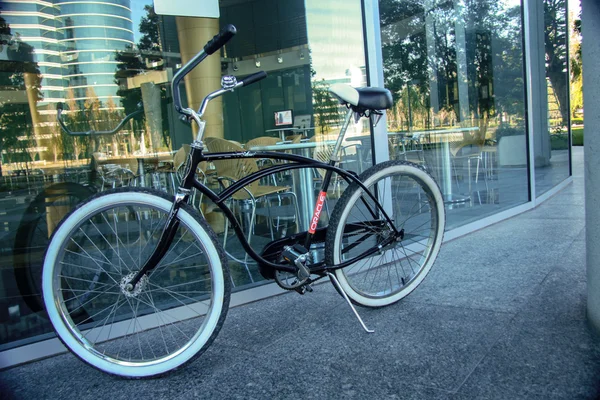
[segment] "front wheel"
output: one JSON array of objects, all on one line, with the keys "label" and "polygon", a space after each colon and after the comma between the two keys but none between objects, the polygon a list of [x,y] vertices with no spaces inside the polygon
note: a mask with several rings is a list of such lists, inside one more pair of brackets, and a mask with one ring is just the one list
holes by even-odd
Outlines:
[{"label": "front wheel", "polygon": [[441,246],[445,225],[445,213],[443,199],[440,189],[429,173],[419,165],[404,161],[389,161],[374,166],[359,176],[362,183],[383,207],[390,220],[386,220],[382,211],[378,209],[374,200],[356,182],[348,187],[334,208],[326,238],[326,262],[328,266],[335,267],[373,249],[378,249],[374,255],[359,260],[344,268],[336,269],[335,274],[345,292],[354,303],[368,307],[382,307],[398,301],[406,296],[419,285],[432,267]]},{"label": "front wheel", "polygon": [[58,227],[52,237],[45,257],[42,280],[44,301],[49,317],[58,336],[75,355],[96,368],[111,374],[132,378],[157,376],[177,368],[198,356],[212,343],[225,319],[230,295],[230,279],[225,255],[212,230],[190,206],[184,205],[178,212],[179,226],[167,252],[159,264],[145,275],[132,290],[127,290],[127,283],[142,266],[157,244],[172,206],[173,198],[154,190],[126,188],[106,192],[92,198],[73,211]]}]

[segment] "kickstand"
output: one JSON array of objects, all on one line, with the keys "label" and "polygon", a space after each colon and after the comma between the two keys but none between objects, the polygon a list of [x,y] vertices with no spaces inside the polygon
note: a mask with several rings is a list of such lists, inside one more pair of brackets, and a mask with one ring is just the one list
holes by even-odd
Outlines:
[{"label": "kickstand", "polygon": [[348,297],[346,293],[345,293],[335,275],[330,272],[326,272],[326,273],[331,280],[332,282],[345,299],[362,326],[364,330],[368,333],[373,333],[376,331],[368,329],[365,324]]}]

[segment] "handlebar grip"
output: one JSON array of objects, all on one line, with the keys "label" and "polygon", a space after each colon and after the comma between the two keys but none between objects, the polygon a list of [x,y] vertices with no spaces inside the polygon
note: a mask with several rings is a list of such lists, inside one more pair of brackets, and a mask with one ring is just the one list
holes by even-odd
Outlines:
[{"label": "handlebar grip", "polygon": [[211,55],[212,54],[226,44],[237,32],[235,26],[231,24],[228,24],[221,30],[219,34],[215,35],[204,47],[205,54]]},{"label": "handlebar grip", "polygon": [[244,78],[241,82],[242,86],[247,86],[263,79],[267,77],[267,73],[265,71],[261,71]]}]

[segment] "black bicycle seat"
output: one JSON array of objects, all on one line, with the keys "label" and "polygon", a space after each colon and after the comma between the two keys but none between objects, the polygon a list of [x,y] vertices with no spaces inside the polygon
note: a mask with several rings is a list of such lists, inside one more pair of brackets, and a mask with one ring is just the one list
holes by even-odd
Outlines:
[{"label": "black bicycle seat", "polygon": [[328,89],[332,94],[344,103],[364,109],[373,110],[380,110],[392,108],[393,102],[391,92],[384,88],[372,87],[354,88],[346,84],[340,84],[334,84]]}]

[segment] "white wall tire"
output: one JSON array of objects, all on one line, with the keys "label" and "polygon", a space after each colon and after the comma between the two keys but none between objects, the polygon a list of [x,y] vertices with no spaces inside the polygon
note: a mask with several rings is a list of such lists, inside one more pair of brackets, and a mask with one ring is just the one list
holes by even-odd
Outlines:
[{"label": "white wall tire", "polygon": [[[126,296],[120,286],[123,278],[140,266],[136,262],[142,263],[157,235],[157,226],[150,235],[148,228],[154,223],[148,215],[168,214],[173,200],[161,192],[144,189],[124,188],[98,195],[74,210],[59,226],[54,233],[45,257],[42,280],[44,301],[49,317],[58,336],[73,353],[85,362],[107,373],[130,378],[140,378],[158,376],[175,369],[192,360],[207,348],[216,336],[226,316],[230,294],[230,281],[226,258],[210,227],[188,206],[182,207],[177,215],[180,221],[178,244],[174,243],[165,257],[144,283],[137,286],[139,293],[135,296]],[[131,350],[129,360],[123,349],[123,342],[129,342],[137,335],[139,355]],[[192,272],[202,272],[204,280],[196,282]],[[114,302],[113,308],[102,308],[105,304],[95,305],[101,301]],[[197,250],[199,262],[191,254]],[[182,345],[174,344],[181,335]],[[95,319],[99,320],[97,326],[90,326]],[[133,229],[136,225],[141,228],[137,234]],[[185,322],[175,322],[178,316]],[[80,296],[88,295],[83,303]],[[138,258],[134,252],[139,247]],[[126,318],[130,313],[136,318]],[[192,302],[196,297],[202,301]],[[78,316],[84,310],[86,315]],[[118,336],[124,331],[126,336]]]},{"label": "white wall tire", "polygon": [[[429,272],[440,250],[445,226],[445,214],[443,198],[438,186],[432,176],[422,167],[405,161],[389,161],[374,166],[361,175],[361,182],[374,193],[376,188],[382,202],[387,201],[387,206],[398,230],[405,229],[405,239],[384,248],[379,254],[357,262],[345,268],[334,270],[342,289],[354,303],[366,307],[382,307],[397,302],[413,291],[422,281]],[[383,227],[381,232],[373,230],[376,219],[380,225],[382,220],[376,217],[366,226],[365,221],[373,216],[368,211],[374,204],[355,182],[345,192],[336,205],[330,220],[330,226],[326,240],[326,263],[331,267],[353,258],[365,250],[374,246],[389,233]],[[361,226],[365,226],[370,229],[356,229]]]}]

